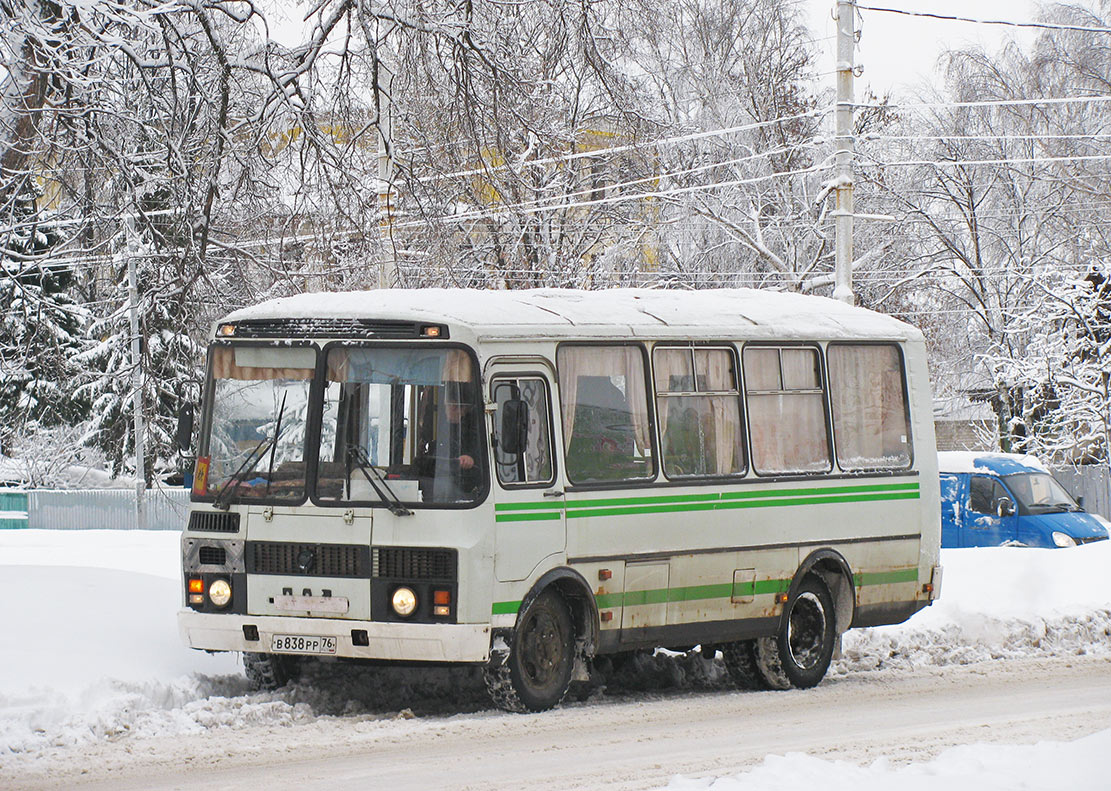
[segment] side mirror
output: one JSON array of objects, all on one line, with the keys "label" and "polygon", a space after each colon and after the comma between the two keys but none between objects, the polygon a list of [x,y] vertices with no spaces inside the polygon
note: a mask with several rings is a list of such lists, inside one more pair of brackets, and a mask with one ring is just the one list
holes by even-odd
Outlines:
[{"label": "side mirror", "polygon": [[1082,495],[1075,498],[1077,504],[1082,510],[1085,509],[1085,497]]},{"label": "side mirror", "polygon": [[194,407],[190,404],[184,404],[179,412],[176,433],[176,443],[180,452],[186,453],[190,450],[194,423]]},{"label": "side mirror", "polygon": [[501,420],[500,428],[499,447],[504,453],[513,455],[521,453],[527,444],[528,406],[523,400],[517,399],[504,401],[500,408]]},{"label": "side mirror", "polygon": [[1015,507],[1013,501],[1007,497],[1001,497],[997,502],[997,515],[1000,517],[1006,517],[1014,515],[1015,511]]}]

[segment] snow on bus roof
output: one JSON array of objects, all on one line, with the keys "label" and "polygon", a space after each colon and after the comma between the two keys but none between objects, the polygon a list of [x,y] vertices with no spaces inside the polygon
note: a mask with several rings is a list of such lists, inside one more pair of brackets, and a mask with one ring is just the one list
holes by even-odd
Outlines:
[{"label": "snow on bus roof", "polygon": [[230,313],[220,323],[257,319],[340,318],[424,321],[471,327],[479,335],[509,335],[524,332],[563,336],[592,334],[602,330],[612,334],[614,326],[627,327],[630,335],[667,335],[683,328],[716,328],[725,336],[731,331],[747,334],[762,327],[780,337],[840,337],[915,338],[921,335],[916,329],[893,318],[823,297],[751,289],[675,290],[626,289],[597,290],[547,289],[489,291],[434,288],[312,293],[276,299]]}]

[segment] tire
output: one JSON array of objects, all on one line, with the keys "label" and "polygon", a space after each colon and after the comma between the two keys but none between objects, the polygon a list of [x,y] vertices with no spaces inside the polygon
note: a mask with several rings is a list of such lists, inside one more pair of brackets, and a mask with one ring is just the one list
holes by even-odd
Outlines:
[{"label": "tire", "polygon": [[831,661],[836,639],[833,599],[825,583],[816,576],[806,576],[784,612],[777,636],[758,639],[755,644],[754,656],[760,674],[770,687],[777,689],[798,688],[809,688],[817,685],[825,675]]},{"label": "tire", "polygon": [[722,645],[723,662],[730,679],[738,689],[752,691],[769,690],[769,685],[759,669],[755,653],[755,640],[743,640]]},{"label": "tire", "polygon": [[300,665],[297,659],[283,655],[261,653],[245,652],[242,654],[244,665],[245,673],[252,686],[256,689],[269,691],[278,689],[295,680],[300,676]]},{"label": "tire", "polygon": [[562,596],[552,588],[548,588],[537,597],[520,617],[512,638],[509,654],[503,663],[487,668],[484,673],[487,689],[493,702],[502,709],[519,713],[544,711],[552,708],[562,701],[569,687],[575,658],[575,636],[571,614]]}]

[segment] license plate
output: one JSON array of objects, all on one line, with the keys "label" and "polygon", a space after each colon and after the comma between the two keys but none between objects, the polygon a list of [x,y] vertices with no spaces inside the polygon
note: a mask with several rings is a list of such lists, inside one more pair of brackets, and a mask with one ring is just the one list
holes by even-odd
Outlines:
[{"label": "license plate", "polygon": [[305,635],[277,634],[272,637],[271,651],[278,653],[319,654],[335,655],[337,648],[337,638],[333,636],[315,636]]}]

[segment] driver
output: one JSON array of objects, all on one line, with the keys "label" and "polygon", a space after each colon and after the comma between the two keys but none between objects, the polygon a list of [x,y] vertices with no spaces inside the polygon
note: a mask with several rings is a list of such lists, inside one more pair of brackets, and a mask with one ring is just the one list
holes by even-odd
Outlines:
[{"label": "driver", "polygon": [[415,461],[419,475],[432,477],[433,500],[440,501],[462,499],[477,489],[481,482],[479,462],[481,435],[479,423],[481,412],[475,409],[472,386],[467,383],[448,382],[445,387],[443,407],[434,413],[434,432],[430,429],[422,433],[422,442]]}]

